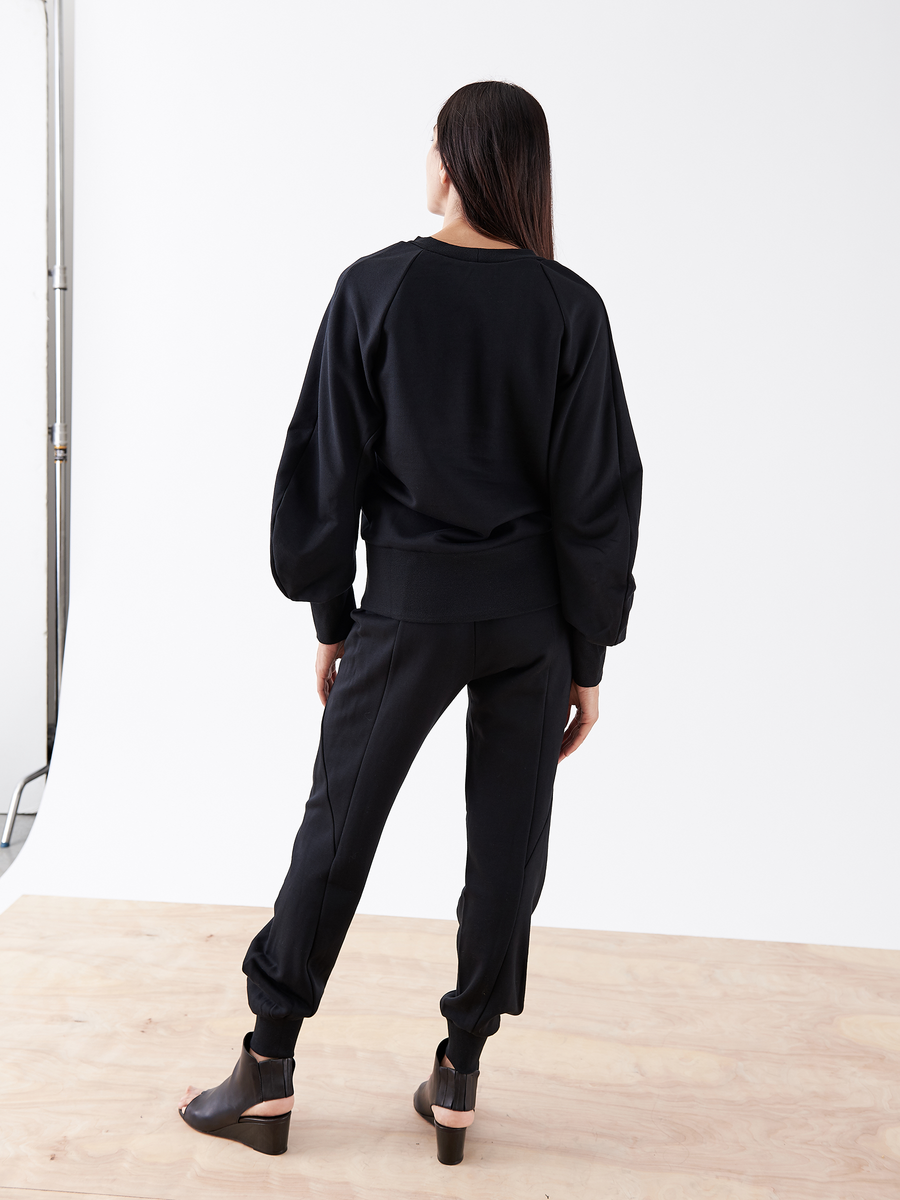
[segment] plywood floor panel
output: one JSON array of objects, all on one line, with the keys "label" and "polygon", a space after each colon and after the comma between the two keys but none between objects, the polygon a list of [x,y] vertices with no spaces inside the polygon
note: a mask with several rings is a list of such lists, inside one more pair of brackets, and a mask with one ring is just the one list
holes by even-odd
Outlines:
[{"label": "plywood floor panel", "polygon": [[13,1188],[7,1188],[0,1185],[0,1200],[66,1200],[67,1196],[71,1200],[143,1200],[140,1198],[103,1194],[53,1190],[54,1191]]},{"label": "plywood floor panel", "polygon": [[266,909],[24,897],[0,917],[0,1199],[205,1200],[212,1197],[321,1198],[325,1200],[878,1200],[900,1196],[900,952],[562,930],[534,930],[526,1014],[505,1021],[483,1055],[477,1119],[461,1167],[443,1168],[434,1158],[433,1132],[411,1109],[411,1091],[427,1073],[442,1026],[436,1004],[455,977],[453,922],[366,917],[355,920],[320,1011],[302,1030],[295,1083],[297,1095],[289,1152],[274,1159],[188,1129],[174,1107],[186,1083],[209,1087],[231,1072],[244,1032],[252,1026],[240,964],[249,941],[271,914]]}]

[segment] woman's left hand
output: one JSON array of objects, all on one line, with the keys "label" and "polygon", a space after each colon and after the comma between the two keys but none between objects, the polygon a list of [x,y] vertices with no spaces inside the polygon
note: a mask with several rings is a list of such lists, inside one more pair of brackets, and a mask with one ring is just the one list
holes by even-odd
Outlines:
[{"label": "woman's left hand", "polygon": [[584,741],[590,731],[597,722],[599,714],[599,684],[589,687],[578,686],[573,680],[570,687],[569,710],[574,706],[577,711],[565,730],[558,760],[558,764],[573,753]]},{"label": "woman's left hand", "polygon": [[315,669],[317,685],[317,691],[323,705],[326,705],[327,699],[337,675],[336,661],[344,654],[344,641],[332,644],[319,643],[317,651]]}]

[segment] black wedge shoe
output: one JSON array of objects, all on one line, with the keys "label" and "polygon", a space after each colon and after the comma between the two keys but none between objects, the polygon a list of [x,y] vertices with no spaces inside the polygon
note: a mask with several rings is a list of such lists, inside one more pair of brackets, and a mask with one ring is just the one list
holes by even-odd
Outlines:
[{"label": "black wedge shoe", "polygon": [[244,1110],[264,1101],[292,1096],[295,1058],[274,1058],[258,1062],[249,1051],[252,1031],[245,1034],[241,1054],[230,1078],[217,1086],[202,1092],[180,1111],[181,1116],[192,1128],[205,1133],[237,1141],[263,1153],[272,1155],[284,1153],[287,1149],[291,1112],[276,1116],[243,1116]]},{"label": "black wedge shoe", "polygon": [[464,1073],[452,1068],[441,1066],[450,1039],[445,1038],[438,1045],[431,1077],[422,1083],[414,1094],[413,1103],[417,1113],[434,1125],[436,1133],[438,1161],[446,1165],[457,1165],[463,1161],[467,1127],[455,1128],[442,1125],[435,1120],[431,1106],[436,1105],[456,1111],[474,1111],[477,1082],[479,1071]]}]

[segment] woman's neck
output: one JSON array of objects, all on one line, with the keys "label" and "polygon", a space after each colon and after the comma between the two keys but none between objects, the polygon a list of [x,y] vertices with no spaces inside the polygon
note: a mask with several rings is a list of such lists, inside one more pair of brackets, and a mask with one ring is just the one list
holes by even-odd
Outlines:
[{"label": "woman's neck", "polygon": [[474,229],[464,218],[456,216],[447,216],[441,229],[438,233],[430,235],[435,239],[454,245],[473,248],[519,248],[512,243],[487,237]]}]

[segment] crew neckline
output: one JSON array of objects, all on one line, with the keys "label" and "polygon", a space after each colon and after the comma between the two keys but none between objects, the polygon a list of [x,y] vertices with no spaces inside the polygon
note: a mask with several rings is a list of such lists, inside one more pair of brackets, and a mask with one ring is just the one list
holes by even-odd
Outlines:
[{"label": "crew neckline", "polygon": [[430,236],[418,236],[412,240],[414,244],[424,249],[458,259],[470,261],[496,262],[519,258],[536,258],[537,256],[533,250],[526,248],[505,248],[467,247],[445,242]]}]

